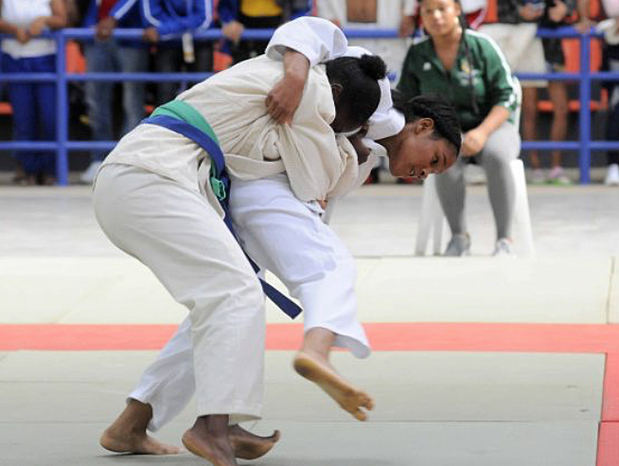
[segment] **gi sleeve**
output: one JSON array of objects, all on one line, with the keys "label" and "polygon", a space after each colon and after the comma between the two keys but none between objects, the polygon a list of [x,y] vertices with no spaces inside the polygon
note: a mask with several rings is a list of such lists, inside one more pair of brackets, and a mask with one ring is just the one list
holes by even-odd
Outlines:
[{"label": "gi sleeve", "polygon": [[265,53],[269,58],[281,61],[287,48],[293,49],[307,57],[310,62],[310,66],[314,66],[322,62],[345,55],[348,43],[346,38],[342,31],[331,22],[321,18],[311,17],[300,17],[277,28],[268,45]]}]

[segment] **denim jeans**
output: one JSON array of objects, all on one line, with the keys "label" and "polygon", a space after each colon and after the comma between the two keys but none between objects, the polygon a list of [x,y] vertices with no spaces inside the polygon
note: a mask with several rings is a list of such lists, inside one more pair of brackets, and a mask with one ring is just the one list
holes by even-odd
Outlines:
[{"label": "denim jeans", "polygon": [[[84,49],[88,72],[143,72],[148,70],[148,49],[144,47],[120,46],[114,40],[89,42],[85,44]],[[113,128],[112,99],[114,82],[87,81],[85,88],[90,122],[93,140],[114,140]],[[145,82],[122,82],[123,134],[134,128],[144,117]],[[91,161],[100,161],[104,159],[106,151],[93,153],[91,157]]]},{"label": "denim jeans", "polygon": [[[164,43],[158,46],[155,64],[155,71],[160,72],[172,73],[185,70],[191,72],[210,72],[213,68],[213,44],[210,42],[195,42],[194,46],[195,54],[195,61],[192,65],[184,63],[182,46],[173,42],[168,44]],[[183,86],[179,86],[179,83],[173,82],[159,82],[157,85],[157,105],[161,105],[174,99],[179,92],[184,90]]]},{"label": "denim jeans", "polygon": [[[54,83],[42,82],[12,82],[7,85],[9,98],[13,111],[13,138],[17,141],[34,141],[38,140],[51,141],[56,140],[56,92]],[[56,72],[55,55],[50,55],[14,59],[7,54],[2,54],[2,72],[11,73]],[[20,162],[26,174],[31,175],[43,174],[48,175],[53,175],[55,171],[55,153],[51,151],[41,151],[21,150],[14,153],[15,158]]]}]

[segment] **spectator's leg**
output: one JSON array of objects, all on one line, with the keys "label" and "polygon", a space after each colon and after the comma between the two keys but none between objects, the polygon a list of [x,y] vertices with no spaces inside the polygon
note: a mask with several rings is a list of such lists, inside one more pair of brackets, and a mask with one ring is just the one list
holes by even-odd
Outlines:
[{"label": "spectator's leg", "polygon": [[[112,105],[110,98],[115,85],[111,82],[87,81],[85,86],[86,100],[87,105],[92,138],[94,140],[114,140],[113,130]],[[113,55],[116,44],[111,41],[102,42],[97,41],[84,44],[85,57],[87,64],[87,68],[89,72],[107,72],[118,71],[114,65]],[[91,162],[101,162],[108,151],[93,151],[91,154]]]},{"label": "spectator's leg", "polygon": [[445,172],[436,176],[436,183],[437,193],[444,213],[446,217],[453,235],[466,234],[467,230],[465,216],[465,192],[464,171],[465,161],[461,157],[454,165]]},{"label": "spectator's leg", "polygon": [[[144,105],[145,105],[145,82],[123,82],[123,104],[124,116],[123,133],[126,133],[138,125],[145,115]],[[119,47],[119,60],[122,72],[145,72],[148,68],[148,49],[141,47]]]},{"label": "spectator's leg", "polygon": [[520,150],[520,138],[514,124],[507,122],[491,134],[479,157],[486,174],[490,201],[494,216],[497,233],[497,239],[511,239],[511,228],[515,199],[515,185],[510,166],[511,161],[518,157]]},{"label": "spectator's leg", "polygon": [[196,41],[194,45],[195,51],[195,62],[192,68],[197,72],[211,72],[213,69],[213,61],[214,43],[209,41]]},{"label": "spectator's leg", "polygon": [[[169,45],[160,47],[158,49],[156,57],[155,68],[157,72],[171,73],[180,71],[183,53],[181,47]],[[179,83],[175,82],[159,82],[156,87],[157,91],[157,105],[161,105],[174,99],[178,91]]]},{"label": "spectator's leg", "polygon": [[[550,81],[548,84],[549,97],[553,107],[553,116],[550,134],[551,141],[561,141],[565,139],[567,134],[568,103],[567,84],[561,81]],[[546,38],[542,41],[548,72],[560,72],[564,71],[565,58],[563,52],[561,39],[553,38]],[[561,150],[553,150],[551,153],[551,164],[552,168],[549,174],[549,180],[563,184],[571,182],[564,173],[561,167]]]},{"label": "spectator's leg", "polygon": [[[611,93],[606,131],[606,139],[612,141],[619,141],[619,84],[616,83]],[[619,150],[612,150],[607,153],[608,170],[604,181],[606,185],[619,185]],[[619,71],[619,60],[610,60],[610,67],[612,71]]]},{"label": "spectator's leg", "polygon": [[[550,99],[553,105],[553,118],[550,137],[552,141],[561,141],[565,140],[567,134],[568,100],[567,87],[564,82],[556,81],[550,81],[548,88]],[[561,150],[554,150],[552,153],[552,166],[555,167],[561,166]]]},{"label": "spectator's leg", "polygon": [[[56,140],[56,126],[57,114],[56,91],[56,84],[52,83],[37,83],[35,86],[35,101],[38,117],[38,122],[42,139],[48,141],[52,141]],[[39,171],[42,177],[42,184],[53,184],[55,181],[56,165],[56,153],[53,151],[42,151],[39,155]],[[56,72],[55,59],[55,55],[48,55],[41,57],[37,57],[33,63],[37,72]]]},{"label": "spectator's leg", "polygon": [[[535,141],[537,138],[537,100],[537,87],[523,87],[522,110],[522,132],[524,140],[531,141]],[[538,170],[541,166],[537,151],[532,149],[529,154],[533,168]]]},{"label": "spectator's leg", "polygon": [[[608,122],[606,130],[606,140],[616,141],[619,140],[619,82],[616,82],[610,94],[609,110],[608,117]],[[608,151],[608,164],[619,164],[619,150]],[[610,68],[612,72],[619,71],[619,60],[610,60]]]},{"label": "spectator's leg", "polygon": [[[609,112],[608,117],[608,122],[606,130],[606,139],[612,141],[619,141],[619,85],[615,87],[614,94],[617,94],[617,98],[618,102],[613,106]],[[619,150],[612,150],[608,151],[607,160],[609,165],[614,164],[619,164]]]},{"label": "spectator's leg", "polygon": [[[33,83],[27,83],[11,82],[8,86],[8,92],[9,98],[13,111],[13,139],[17,141],[35,140],[37,135],[36,115],[36,111],[34,99],[34,87]],[[37,172],[37,154],[33,151],[15,151],[15,157],[21,165],[26,175],[26,180],[29,184],[34,182],[34,177]],[[3,55],[4,61],[3,70],[8,73],[14,73],[27,72],[31,71],[31,67],[29,59],[13,59],[7,55]]]}]

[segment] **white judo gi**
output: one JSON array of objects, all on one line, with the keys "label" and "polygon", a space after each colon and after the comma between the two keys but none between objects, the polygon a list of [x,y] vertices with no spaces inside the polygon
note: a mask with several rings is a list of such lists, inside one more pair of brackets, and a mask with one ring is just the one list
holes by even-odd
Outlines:
[{"label": "white judo gi", "polygon": [[[247,161],[261,157],[256,152],[248,158],[241,154],[250,146],[242,148],[236,147],[236,155],[226,154],[227,163],[234,175],[230,200],[230,211],[237,233],[246,252],[262,267],[271,271],[286,285],[292,296],[299,299],[304,310],[304,331],[317,327],[327,328],[337,335],[335,345],[347,348],[357,357],[367,357],[370,351],[366,336],[356,317],[357,305],[354,290],[356,275],[354,260],[344,245],[329,227],[321,221],[322,208],[313,200],[339,197],[362,183],[374,162],[369,160],[357,171],[349,164],[336,175],[328,176],[330,189],[321,193],[307,187],[306,176],[321,177],[317,164],[307,163],[308,170],[301,176],[296,172],[297,166],[284,158],[285,172],[271,175],[267,170],[276,166],[247,167]],[[136,388],[128,397],[153,405],[153,416],[148,429],[155,431],[181,411],[190,399],[195,388],[192,360],[191,323],[187,318],[163,350],[156,361],[146,370]],[[300,18],[278,29],[266,53],[276,60],[281,58],[282,47],[289,47],[306,54],[313,66],[322,61],[344,55],[357,56],[368,52],[357,47],[347,48],[345,38],[340,30],[326,21],[313,18]],[[398,133],[404,127],[404,117],[392,108],[389,83],[386,79],[381,82],[381,98],[379,107],[370,120],[370,137],[378,139]],[[296,116],[303,111],[301,105],[291,126],[297,130],[302,126]],[[299,45],[299,26],[305,29],[303,46]],[[329,169],[322,161],[322,170]],[[242,86],[240,82],[230,84]]]},{"label": "white judo gi", "polygon": [[[108,156],[98,174],[94,189],[95,213],[102,228],[113,243],[148,266],[176,300],[190,309],[189,316],[178,335],[168,344],[153,367],[163,368],[164,379],[158,387],[173,386],[179,379],[191,394],[194,380],[198,393],[198,415],[230,413],[232,422],[258,418],[261,412],[264,341],[264,299],[260,285],[241,249],[221,219],[222,211],[207,182],[210,162],[205,153],[196,143],[170,130],[151,124],[142,124],[125,136]],[[179,96],[202,114],[217,134],[222,149],[229,157],[227,163],[240,182],[285,173],[297,181],[294,196],[286,180],[287,192],[299,207],[305,206],[297,198],[316,199],[327,198],[355,180],[358,172],[356,153],[346,138],[335,136],[328,125],[336,115],[331,90],[324,67],[312,67],[300,107],[292,127],[279,125],[267,116],[264,102],[267,93],[283,75],[282,65],[263,56],[231,69],[195,86]],[[153,405],[155,426],[168,401],[166,391],[150,390],[148,398],[133,397]],[[261,204],[264,195],[251,197],[251,204]],[[184,344],[191,348],[190,353],[183,352]],[[360,324],[356,330],[365,339]]]}]

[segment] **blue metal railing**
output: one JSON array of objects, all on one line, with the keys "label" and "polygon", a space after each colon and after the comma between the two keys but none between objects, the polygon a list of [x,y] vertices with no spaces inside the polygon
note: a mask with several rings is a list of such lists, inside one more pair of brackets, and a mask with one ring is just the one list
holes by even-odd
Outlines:
[{"label": "blue metal railing", "polygon": [[[84,41],[93,40],[94,30],[68,28],[50,34],[57,42],[56,73],[28,73],[0,74],[0,81],[56,82],[57,118],[56,125],[56,141],[0,141],[0,150],[56,150],[56,172],[59,185],[68,185],[68,152],[75,150],[108,150],[114,147],[117,141],[69,141],[69,115],[67,87],[69,81],[148,81],[152,82],[175,81],[197,82],[206,78],[213,73],[93,73],[78,74],[66,72],[66,61],[65,48],[67,40],[74,39]],[[516,74],[521,79],[534,79],[579,81],[580,97],[579,141],[524,141],[522,145],[523,150],[533,149],[546,150],[551,149],[579,151],[580,183],[590,183],[591,150],[619,150],[619,141],[591,141],[591,113],[590,109],[591,85],[594,80],[619,80],[619,72],[592,73],[590,69],[590,48],[591,38],[597,34],[590,32],[582,35],[569,26],[554,30],[540,30],[537,36],[563,38],[568,37],[580,39],[580,73]],[[345,29],[348,38],[397,38],[396,30],[378,29]],[[142,39],[142,29],[116,29],[113,36],[118,39]],[[243,39],[269,39],[274,31],[269,29],[256,29],[244,31]],[[213,29],[195,34],[196,40],[216,40],[222,37],[220,29]]]}]

